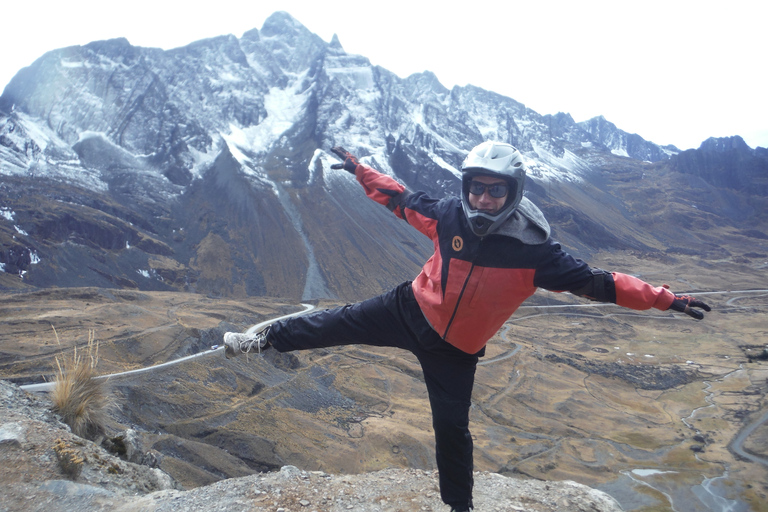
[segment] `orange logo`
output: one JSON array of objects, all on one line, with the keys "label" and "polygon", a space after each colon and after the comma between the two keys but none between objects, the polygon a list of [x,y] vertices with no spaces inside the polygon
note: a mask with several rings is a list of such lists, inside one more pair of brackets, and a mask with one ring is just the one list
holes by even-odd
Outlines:
[{"label": "orange logo", "polygon": [[452,246],[454,250],[454,251],[458,252],[462,250],[463,246],[463,239],[459,236],[455,236],[452,241]]}]

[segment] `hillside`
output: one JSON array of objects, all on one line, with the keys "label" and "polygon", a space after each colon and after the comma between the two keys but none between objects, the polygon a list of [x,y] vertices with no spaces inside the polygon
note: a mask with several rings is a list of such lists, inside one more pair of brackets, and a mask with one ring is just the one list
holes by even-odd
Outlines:
[{"label": "hillside", "polygon": [[[630,312],[611,306],[589,308],[558,294],[541,294],[520,310],[491,342],[479,369],[471,418],[477,471],[551,482],[571,480],[609,493],[627,510],[651,510],[684,501],[693,510],[707,510],[705,503],[722,500],[758,511],[768,492],[764,424],[752,431],[738,451],[733,443],[738,433],[764,415],[768,366],[760,356],[764,347],[762,319],[766,311],[765,292],[768,284],[749,259],[744,263],[705,260],[691,255],[676,263],[643,260],[626,253],[606,252],[594,261],[605,268],[632,269],[649,280],[694,290],[726,290],[702,295],[715,309],[701,322],[670,313]],[[230,360],[214,355],[155,372],[110,381],[118,406],[110,415],[109,436],[118,436],[132,428],[140,453],[153,453],[161,468],[188,489],[287,466],[334,475],[361,475],[395,468],[434,471],[434,451],[424,383],[414,358],[397,350],[350,347],[316,352],[276,354]],[[214,299],[194,294],[87,289],[64,289],[12,294],[0,300],[0,314],[6,325],[0,337],[1,375],[23,384],[53,374],[53,355],[85,343],[91,328],[101,342],[99,372],[108,373],[143,367],[198,352],[220,342],[222,333],[301,309],[297,303],[264,299]],[[57,345],[50,325],[55,325],[63,347]]]},{"label": "hillside", "polygon": [[[435,472],[410,469],[392,469],[361,475],[332,475],[317,471],[303,471],[291,466],[283,466],[278,472],[233,478],[185,492],[162,470],[122,460],[91,442],[75,436],[51,414],[45,400],[29,395],[4,381],[0,381],[0,418],[0,461],[3,465],[3,483],[0,488],[3,511],[47,510],[52,512],[78,510],[84,512],[106,510],[123,512],[180,510],[197,511],[220,509],[231,511],[312,510],[338,511],[354,509],[361,512],[442,510]],[[567,509],[572,511],[613,512],[621,510],[609,495],[572,482],[548,483],[513,479],[490,473],[477,473],[477,508],[483,510],[525,510],[543,512]]]}]

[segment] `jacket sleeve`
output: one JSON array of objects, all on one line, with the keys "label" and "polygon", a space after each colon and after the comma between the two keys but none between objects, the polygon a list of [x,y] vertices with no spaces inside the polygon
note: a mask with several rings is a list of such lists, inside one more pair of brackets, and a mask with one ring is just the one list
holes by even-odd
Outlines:
[{"label": "jacket sleeve", "polygon": [[359,164],[356,169],[355,174],[357,181],[362,185],[367,197],[385,206],[398,217],[404,220],[422,233],[431,238],[436,237],[436,226],[437,222],[436,205],[440,202],[426,196],[423,192],[412,193],[404,186],[391,177],[363,164]]},{"label": "jacket sleeve", "polygon": [[675,294],[664,287],[654,287],[638,278],[617,272],[611,274],[615,283],[616,295],[615,303],[621,306],[638,310],[643,310],[654,308],[661,310],[667,310],[675,299]]},{"label": "jacket sleeve", "polygon": [[391,177],[375,170],[367,165],[359,164],[355,171],[355,176],[357,180],[362,186],[367,196],[371,199],[387,207],[399,217],[403,218],[402,211],[398,210],[399,204],[399,197],[406,192],[406,188]]},{"label": "jacket sleeve", "polygon": [[544,258],[542,265],[537,269],[534,285],[553,291],[564,291],[596,301],[614,303],[620,306],[638,310],[656,309],[667,310],[675,298],[674,294],[663,287],[654,287],[638,278],[617,272],[608,272],[602,269],[589,267],[586,263],[571,256],[561,249],[559,244],[552,242],[548,257]]}]

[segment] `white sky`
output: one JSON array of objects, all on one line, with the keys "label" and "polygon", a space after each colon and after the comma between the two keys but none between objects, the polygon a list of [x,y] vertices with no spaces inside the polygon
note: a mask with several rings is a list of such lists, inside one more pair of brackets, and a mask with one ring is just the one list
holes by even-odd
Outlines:
[{"label": "white sky", "polygon": [[276,10],[286,11],[328,43],[335,32],[348,53],[359,54],[402,77],[429,69],[447,87],[471,84],[508,96],[545,115],[568,111],[577,122],[602,114],[621,129],[659,144],[673,144],[682,149],[698,147],[705,138],[741,135],[751,147],[768,147],[768,51],[765,22],[768,17],[767,0],[556,0],[461,0],[454,2],[407,0],[230,0],[138,0],[111,2],[100,0],[3,0],[0,34],[0,88],[4,88],[17,71],[50,50],[107,38],[126,37],[133,45],[169,49],[201,39],[231,33],[238,37],[251,28],[261,28],[265,19]]}]

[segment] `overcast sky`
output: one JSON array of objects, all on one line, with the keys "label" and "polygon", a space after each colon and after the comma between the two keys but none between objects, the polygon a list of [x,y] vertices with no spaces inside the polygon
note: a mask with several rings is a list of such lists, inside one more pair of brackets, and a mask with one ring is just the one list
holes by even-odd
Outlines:
[{"label": "overcast sky", "polygon": [[402,77],[429,69],[447,87],[471,84],[508,96],[543,115],[567,111],[577,122],[602,115],[621,129],[661,145],[672,144],[683,150],[699,146],[705,138],[741,135],[751,147],[768,147],[768,114],[765,22],[768,17],[768,0],[641,0],[525,0],[467,0],[452,4],[414,0],[217,0],[213,1],[143,0],[108,2],[101,0],[3,0],[0,34],[0,88],[4,88],[17,71],[50,50],[109,38],[126,37],[132,45],[169,49],[221,34],[240,36],[249,29],[260,27],[272,12],[284,10],[328,43],[335,32],[348,53],[359,54]]}]

